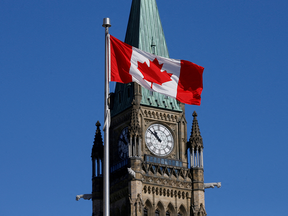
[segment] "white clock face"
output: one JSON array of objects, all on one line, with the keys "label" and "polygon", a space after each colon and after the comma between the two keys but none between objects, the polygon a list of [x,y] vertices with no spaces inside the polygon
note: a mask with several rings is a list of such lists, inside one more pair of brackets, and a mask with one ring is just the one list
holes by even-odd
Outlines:
[{"label": "white clock face", "polygon": [[146,129],[145,137],[146,145],[151,152],[156,155],[161,156],[165,156],[169,154],[170,154],[173,149],[174,145],[174,140],[172,135],[169,129],[164,126],[160,124],[153,124]]},{"label": "white clock face", "polygon": [[127,127],[123,129],[118,140],[118,153],[120,158],[123,159],[127,158],[128,156],[128,148],[129,138],[129,134],[128,127]]}]

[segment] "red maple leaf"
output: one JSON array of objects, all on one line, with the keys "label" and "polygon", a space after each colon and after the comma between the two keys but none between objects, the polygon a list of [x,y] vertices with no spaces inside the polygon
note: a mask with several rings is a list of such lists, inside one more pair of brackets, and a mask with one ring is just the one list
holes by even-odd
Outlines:
[{"label": "red maple leaf", "polygon": [[148,66],[146,62],[142,63],[138,62],[138,67],[139,71],[143,74],[144,78],[142,79],[149,81],[147,82],[151,82],[151,90],[152,88],[153,83],[155,83],[161,85],[164,83],[172,80],[171,77],[174,74],[168,73],[165,71],[161,72],[161,67],[162,69],[163,64],[159,64],[159,63],[156,57],[152,63],[150,59],[150,67]]}]

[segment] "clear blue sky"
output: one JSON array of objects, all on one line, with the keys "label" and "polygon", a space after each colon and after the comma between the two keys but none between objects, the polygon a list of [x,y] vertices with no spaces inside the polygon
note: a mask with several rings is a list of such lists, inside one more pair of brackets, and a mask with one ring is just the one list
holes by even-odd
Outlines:
[{"label": "clear blue sky", "polygon": [[[95,132],[95,123],[98,119],[103,125],[104,41],[104,29],[101,22],[104,17],[110,17],[112,25],[109,33],[124,41],[130,8],[131,0],[120,1],[116,0],[95,1],[89,0],[0,0],[0,184],[0,216],[27,215],[31,216],[72,215],[91,215],[92,209],[91,201],[75,201],[76,194],[91,193],[91,160],[90,156]],[[205,182],[222,181],[222,188],[206,190],[206,208],[208,215],[219,216],[265,215],[287,215],[287,197],[288,167],[287,156],[288,89],[287,84],[288,58],[288,2],[283,0],[220,0],[216,1],[158,0],[157,2],[170,56],[174,58],[190,60],[204,67],[204,87],[201,106],[186,106],[186,116],[190,133],[193,110],[197,111],[200,128],[204,143]]]}]

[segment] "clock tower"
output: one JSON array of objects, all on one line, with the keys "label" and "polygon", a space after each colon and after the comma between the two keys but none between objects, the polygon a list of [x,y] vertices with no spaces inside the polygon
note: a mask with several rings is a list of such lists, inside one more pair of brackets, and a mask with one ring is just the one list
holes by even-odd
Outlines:
[{"label": "clock tower", "polygon": [[[205,216],[203,164],[203,144],[195,112],[190,138],[187,143],[187,124],[185,116],[185,106],[174,99],[146,89],[135,83],[123,84],[117,83],[114,92],[110,94],[111,123],[110,130],[110,211],[113,216],[127,215],[140,216],[150,216],[154,215],[167,216]],[[133,0],[125,39],[126,43],[150,53],[169,58],[168,51],[156,3],[156,0]],[[103,180],[101,165],[102,167],[103,154],[98,152],[103,150],[102,138],[100,131],[100,123],[98,122],[92,154],[93,169],[92,186],[93,216],[102,215],[102,203],[103,195],[102,188]]]}]

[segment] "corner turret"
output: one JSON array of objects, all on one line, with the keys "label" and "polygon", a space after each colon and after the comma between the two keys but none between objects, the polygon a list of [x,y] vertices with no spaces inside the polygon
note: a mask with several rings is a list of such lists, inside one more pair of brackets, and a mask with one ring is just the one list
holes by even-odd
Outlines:
[{"label": "corner turret", "polygon": [[93,208],[93,212],[92,216],[104,215],[103,214],[103,177],[102,173],[103,167],[103,156],[104,150],[102,137],[100,127],[101,125],[99,121],[97,121],[96,126],[96,130],[93,144],[91,156],[92,160],[92,196]]},{"label": "corner turret", "polygon": [[203,156],[203,141],[202,137],[200,133],[200,129],[198,124],[197,115],[196,111],[194,111],[192,115],[193,117],[193,121],[192,125],[191,134],[188,142],[187,143],[187,147],[189,148],[190,154],[190,162],[192,178],[192,202],[191,204],[192,210],[193,215],[201,215],[206,216],[207,214],[205,208],[204,182]]},{"label": "corner turret", "polygon": [[[100,127],[101,125],[99,121],[97,121],[96,126],[96,130],[95,134],[94,143],[92,149],[91,157],[92,159],[92,178],[98,176],[102,175],[102,169],[101,167],[103,159],[103,142]],[[97,167],[96,165],[97,163]]]}]

